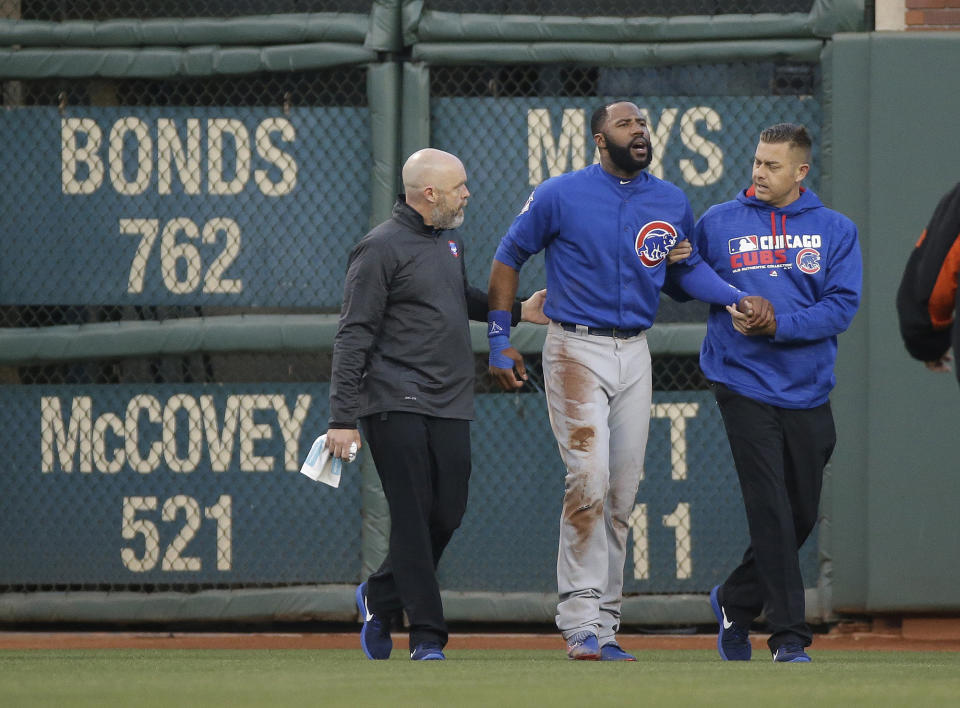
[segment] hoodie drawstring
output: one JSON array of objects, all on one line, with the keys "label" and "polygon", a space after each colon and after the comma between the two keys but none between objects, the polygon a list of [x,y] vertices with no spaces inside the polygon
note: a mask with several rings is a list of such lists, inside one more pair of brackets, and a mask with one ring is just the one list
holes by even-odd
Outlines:
[{"label": "hoodie drawstring", "polygon": [[[775,214],[772,210],[770,213],[771,223],[771,236],[777,236],[777,231]],[[781,231],[785,236],[786,232],[786,214],[781,214]]]}]

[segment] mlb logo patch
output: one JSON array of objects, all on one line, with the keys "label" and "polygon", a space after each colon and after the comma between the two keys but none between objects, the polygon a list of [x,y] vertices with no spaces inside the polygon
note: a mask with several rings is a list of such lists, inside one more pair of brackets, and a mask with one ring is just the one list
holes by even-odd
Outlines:
[{"label": "mlb logo patch", "polygon": [[757,235],[748,235],[730,239],[728,243],[729,254],[735,254],[758,250],[759,246]]},{"label": "mlb logo patch", "polygon": [[450,240],[448,242],[449,248],[451,252],[454,257],[458,257],[459,255],[457,242]]}]

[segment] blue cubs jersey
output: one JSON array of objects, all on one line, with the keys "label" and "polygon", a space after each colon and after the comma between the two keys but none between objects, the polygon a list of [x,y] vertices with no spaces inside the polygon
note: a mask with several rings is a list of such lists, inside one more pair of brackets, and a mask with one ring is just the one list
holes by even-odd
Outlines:
[{"label": "blue cubs jersey", "polygon": [[709,379],[721,382],[739,394],[785,408],[806,409],[825,403],[836,381],[833,372],[837,349],[837,335],[848,328],[859,305],[862,281],[862,264],[856,225],[844,215],[825,207],[815,193],[805,189],[794,203],[777,209],[755,198],[752,187],[740,193],[737,199],[711,207],[696,224],[693,241],[702,258],[724,279],[742,289],[769,299],[775,309],[777,326],[775,336],[744,336],[734,330],[729,314],[721,307],[711,307],[706,336],[701,349],[701,368]]},{"label": "blue cubs jersey", "polygon": [[[535,189],[499,244],[495,259],[518,271],[530,256],[545,249],[547,296],[543,312],[554,321],[621,329],[649,328],[655,319],[667,269],[666,256],[678,241],[691,237],[694,221],[689,201],[679,188],[644,172],[629,180],[612,175],[597,164],[547,180]],[[691,276],[677,278],[692,296],[728,304],[744,295],[713,275],[695,252],[681,264],[670,267]]]}]

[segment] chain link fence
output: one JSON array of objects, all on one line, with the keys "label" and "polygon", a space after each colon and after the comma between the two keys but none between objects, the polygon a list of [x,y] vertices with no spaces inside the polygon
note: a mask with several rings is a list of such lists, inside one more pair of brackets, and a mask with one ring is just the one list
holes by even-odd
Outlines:
[{"label": "chain link fence", "polygon": [[91,386],[19,386],[4,390],[1,406],[8,463],[0,505],[0,531],[5,539],[0,566],[0,592],[71,590],[193,591],[219,587],[257,587],[354,580],[360,565],[360,476],[348,474],[334,496],[297,473],[310,441],[326,425],[328,384],[259,382],[218,387],[178,384]]},{"label": "chain link fence", "polygon": [[[2,187],[9,194],[18,194],[19,207],[8,224],[14,247],[2,288],[24,306],[0,311],[0,325],[9,327],[175,318],[265,309],[337,311],[341,297],[340,280],[348,251],[369,226],[369,165],[371,161],[364,67],[348,67],[323,72],[212,79],[89,81],[24,81],[5,87],[5,97],[18,94],[19,101],[8,101],[0,130],[6,146]],[[340,179],[326,179],[334,171]]]},{"label": "chain link fence", "polygon": [[[337,313],[348,252],[369,228],[371,144],[365,66],[344,66],[329,70],[226,77],[4,81],[0,136],[7,148],[0,160],[0,187],[6,206],[0,326],[14,330],[71,325],[170,321],[218,315]],[[360,476],[348,475],[334,497],[296,473],[314,437],[326,427],[330,354],[321,352],[128,357],[0,367],[0,413],[9,454],[0,511],[0,536],[22,542],[6,545],[0,564],[0,591],[83,590],[181,591],[355,581],[360,564]]]},{"label": "chain link fence", "polygon": [[[176,321],[219,315],[335,314],[340,308],[347,253],[370,227],[372,148],[366,65],[316,71],[167,79],[39,79],[2,82],[0,193],[5,195],[5,259],[0,268],[0,327],[13,330],[69,325]],[[0,560],[0,593],[46,590],[181,590],[356,581],[362,565],[360,475],[347,475],[337,493],[307,484],[296,471],[315,435],[326,428],[330,352],[298,353],[118,357],[0,367],[0,420],[4,421],[9,470],[0,500],[0,536],[24,540],[7,546]],[[821,122],[819,69],[816,64],[746,61],[642,68],[545,64],[429,66],[431,144],[463,158],[473,195],[463,229],[470,283],[483,288],[498,241],[537,183],[596,160],[587,124],[591,110],[610,99],[633,99],[649,116],[655,157],[649,171],[684,188],[697,215],[747,185],[757,136],[764,126],[784,120],[804,122],[818,143]],[[647,465],[631,523],[627,592],[705,592],[734,565],[747,541],[737,485],[718,413],[692,351],[654,357],[654,405]],[[533,384],[517,394],[496,394],[478,353],[472,503],[440,569],[445,589],[555,592],[556,533],[564,471],[546,417],[539,355],[527,356]],[[0,16],[49,21],[176,17],[227,17],[276,12],[368,12],[373,3],[184,0],[180,2],[0,2]],[[811,3],[620,3],[608,0],[590,11],[617,15],[808,11]],[[531,3],[426,0],[424,9],[454,12],[533,13]],[[663,299],[658,324],[703,323],[706,306]],[[522,272],[521,293],[544,287],[542,257],[533,259]],[[536,13],[573,14],[574,2],[537,3]],[[488,452],[491,438],[515,453],[508,463]],[[812,543],[804,559],[808,579],[815,570]],[[817,189],[817,158],[807,184]]]},{"label": "chain link fence", "polygon": [[[347,253],[369,226],[369,168],[371,157],[364,67],[345,67],[322,72],[259,75],[250,77],[155,80],[26,81],[5,83],[6,109],[0,127],[4,142],[2,189],[19,201],[6,226],[8,252],[0,294],[0,327],[42,327],[126,321],[153,321],[241,313],[338,312]],[[216,372],[218,358],[198,355],[175,366],[148,361],[99,362],[25,367],[4,377],[11,383],[115,383],[143,379],[144,370],[165,381],[229,380],[235,370]]]},{"label": "chain link fence", "polygon": [[369,13],[374,0],[16,0],[0,0],[0,16],[12,19],[37,20],[58,22],[75,20],[100,21],[124,18],[129,19],[144,19],[194,17],[216,17],[221,18],[288,13],[323,12],[336,12]]}]

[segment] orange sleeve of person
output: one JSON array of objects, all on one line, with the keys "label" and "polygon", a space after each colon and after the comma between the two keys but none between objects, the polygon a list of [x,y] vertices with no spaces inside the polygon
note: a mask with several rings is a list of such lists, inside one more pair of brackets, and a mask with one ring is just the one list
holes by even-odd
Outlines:
[{"label": "orange sleeve of person", "polygon": [[[928,302],[928,307],[931,323],[934,329],[944,329],[952,325],[956,298],[958,271],[960,271],[960,233],[958,235],[946,256],[939,272]],[[918,244],[922,241],[927,232],[925,230]]]}]

